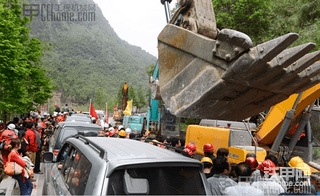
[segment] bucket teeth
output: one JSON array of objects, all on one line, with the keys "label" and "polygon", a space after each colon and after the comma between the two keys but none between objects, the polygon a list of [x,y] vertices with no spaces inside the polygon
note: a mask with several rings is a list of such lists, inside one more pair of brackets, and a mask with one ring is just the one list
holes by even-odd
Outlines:
[{"label": "bucket teeth", "polygon": [[279,86],[283,86],[296,77],[298,77],[298,74],[305,69],[314,63],[319,59],[320,59],[320,51],[315,51],[317,52],[310,53],[305,55],[301,58],[295,62],[293,63],[281,72],[279,75],[275,76],[275,78],[279,78],[277,80],[275,79],[270,80],[266,85],[271,87],[271,88]]},{"label": "bucket teeth", "polygon": [[[282,71],[290,65],[310,51],[315,47],[315,43],[308,43],[306,44],[301,45],[288,49],[287,49],[282,52],[273,59],[266,65],[268,66],[267,70],[263,72],[260,74],[256,74],[254,78],[252,83],[256,85],[262,86],[261,85],[265,86],[268,81],[276,82],[281,79],[281,77],[277,77]],[[264,87],[267,89],[268,87],[269,86]]]},{"label": "bucket teeth", "polygon": [[[309,86],[312,84],[313,84],[312,78],[316,77],[320,72],[320,62],[317,62],[308,67],[306,69],[299,73],[297,78],[281,88],[285,92],[290,93],[299,93],[300,90],[301,89],[303,88],[302,85],[305,86]],[[298,89],[299,91],[297,91]]]},{"label": "bucket teeth", "polygon": [[250,52],[246,55],[241,56],[232,66],[232,70],[226,72],[225,76],[222,77],[227,80],[228,79],[241,81],[242,80],[247,80],[254,77],[257,73],[261,73],[265,71],[268,67],[267,63],[277,56],[280,53],[295,41],[299,36],[298,34],[294,33],[290,33],[288,34],[261,44],[255,47],[250,49]]},{"label": "bucket teeth", "polygon": [[299,35],[295,33],[291,33],[287,34],[278,38],[274,39],[262,44],[256,46],[257,50],[260,54],[259,60],[263,62],[264,61],[268,62],[269,61],[270,61],[281,52],[298,39]]},{"label": "bucket teeth", "polygon": [[[286,49],[300,36],[295,33],[288,34],[248,49],[240,44],[235,44],[233,40],[241,40],[240,33],[232,32],[232,39],[220,37],[216,40],[207,38],[183,28],[168,24],[159,36],[159,77],[161,97],[174,115],[189,118],[199,118],[227,120],[241,120],[257,114],[286,99],[294,93],[298,93],[311,87],[320,82],[320,62],[316,62],[320,57],[320,51],[309,53],[315,46],[313,42]],[[225,32],[225,36],[231,33]]]}]

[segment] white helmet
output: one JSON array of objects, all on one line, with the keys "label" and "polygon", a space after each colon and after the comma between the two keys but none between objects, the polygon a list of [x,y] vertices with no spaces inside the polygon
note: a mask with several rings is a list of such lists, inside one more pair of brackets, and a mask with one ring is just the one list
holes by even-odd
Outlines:
[{"label": "white helmet", "polygon": [[105,129],[106,128],[109,128],[109,124],[104,124]]},{"label": "white helmet", "polygon": [[112,127],[108,129],[110,130],[108,131],[113,131],[115,129]]},{"label": "white helmet", "polygon": [[132,131],[130,128],[126,128],[125,131],[126,135],[130,134]]},{"label": "white helmet", "polygon": [[122,127],[123,128],[125,127],[123,125],[119,125],[118,128],[119,131]]}]

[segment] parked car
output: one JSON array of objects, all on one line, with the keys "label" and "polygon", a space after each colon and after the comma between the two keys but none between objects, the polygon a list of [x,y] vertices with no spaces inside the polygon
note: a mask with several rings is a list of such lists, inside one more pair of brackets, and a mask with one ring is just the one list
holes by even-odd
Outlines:
[{"label": "parked car", "polygon": [[50,138],[49,143],[49,152],[53,152],[56,155],[62,146],[66,139],[75,135],[80,134],[86,136],[98,136],[99,131],[102,131],[102,127],[94,124],[92,124],[81,122],[75,122],[69,121],[71,122],[61,122],[60,121],[59,126],[55,131],[53,137]]},{"label": "parked car", "polygon": [[52,152],[46,152],[44,155],[45,165],[43,195],[125,195],[129,194],[144,195],[176,195],[180,194],[195,195],[203,195],[210,194],[206,178],[202,171],[202,163],[197,160],[186,157],[178,153],[168,150],[146,143],[134,140],[117,138],[95,137],[89,137],[77,136],[68,139],[57,156],[56,161]]},{"label": "parked car", "polygon": [[77,117],[72,116],[68,116],[65,121],[66,122],[72,121],[81,122],[92,123],[90,118],[85,117],[81,117],[75,116]]}]

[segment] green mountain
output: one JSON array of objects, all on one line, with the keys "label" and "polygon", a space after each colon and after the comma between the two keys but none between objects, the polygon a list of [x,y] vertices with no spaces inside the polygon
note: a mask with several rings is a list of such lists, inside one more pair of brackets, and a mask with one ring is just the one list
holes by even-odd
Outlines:
[{"label": "green mountain", "polygon": [[[29,0],[32,6],[25,7],[25,14],[30,14],[27,10],[34,9],[33,14],[31,28],[31,36],[40,39],[45,45],[46,51],[42,59],[43,66],[47,69],[48,75],[53,81],[53,83],[62,94],[61,98],[63,102],[68,97],[72,97],[74,102],[81,104],[88,103],[89,99],[96,99],[98,89],[103,90],[103,94],[106,101],[115,101],[117,92],[121,83],[126,80],[129,85],[133,84],[136,90],[140,86],[147,91],[148,85],[148,77],[145,72],[145,67],[151,64],[155,64],[156,58],[139,47],[131,45],[119,38],[103,15],[99,7],[91,0],[42,0],[41,2],[34,0]],[[78,15],[79,11],[82,14]]]}]

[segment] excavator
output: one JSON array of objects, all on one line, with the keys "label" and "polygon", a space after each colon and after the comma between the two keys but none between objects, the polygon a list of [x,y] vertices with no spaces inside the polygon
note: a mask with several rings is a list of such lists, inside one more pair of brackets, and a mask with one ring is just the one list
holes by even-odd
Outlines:
[{"label": "excavator", "polygon": [[122,93],[123,97],[122,95],[122,104],[120,109],[117,108],[119,107],[115,107],[114,109],[113,118],[115,120],[115,124],[118,125],[122,125],[124,117],[123,111],[126,109],[128,98],[128,84],[125,82],[123,86]]},{"label": "excavator", "polygon": [[[263,161],[268,152],[277,155],[280,160],[299,155],[305,162],[310,163],[312,146],[311,142],[310,115],[314,100],[320,96],[320,61],[320,51],[311,52],[315,47],[315,43],[307,43],[291,48],[287,48],[300,37],[297,33],[290,33],[261,44],[254,46],[249,36],[241,32],[230,29],[219,30],[216,25],[214,10],[211,0],[179,0],[177,9],[168,23],[158,36],[159,79],[152,81],[153,89],[152,95],[154,99],[161,98],[170,109],[171,113],[178,117],[204,119],[215,126],[204,126],[190,125],[187,130],[186,141],[195,143],[198,148],[197,153],[201,154],[201,149],[206,142],[214,143],[215,151],[221,147],[229,148],[229,161],[236,163],[244,161],[246,154],[250,152],[256,153],[258,161]],[[264,121],[259,127],[252,129],[249,123],[244,122],[242,127],[237,125],[236,121],[241,121],[270,109]],[[306,133],[305,138],[300,137],[304,129]],[[293,135],[287,134],[293,129]]]}]

